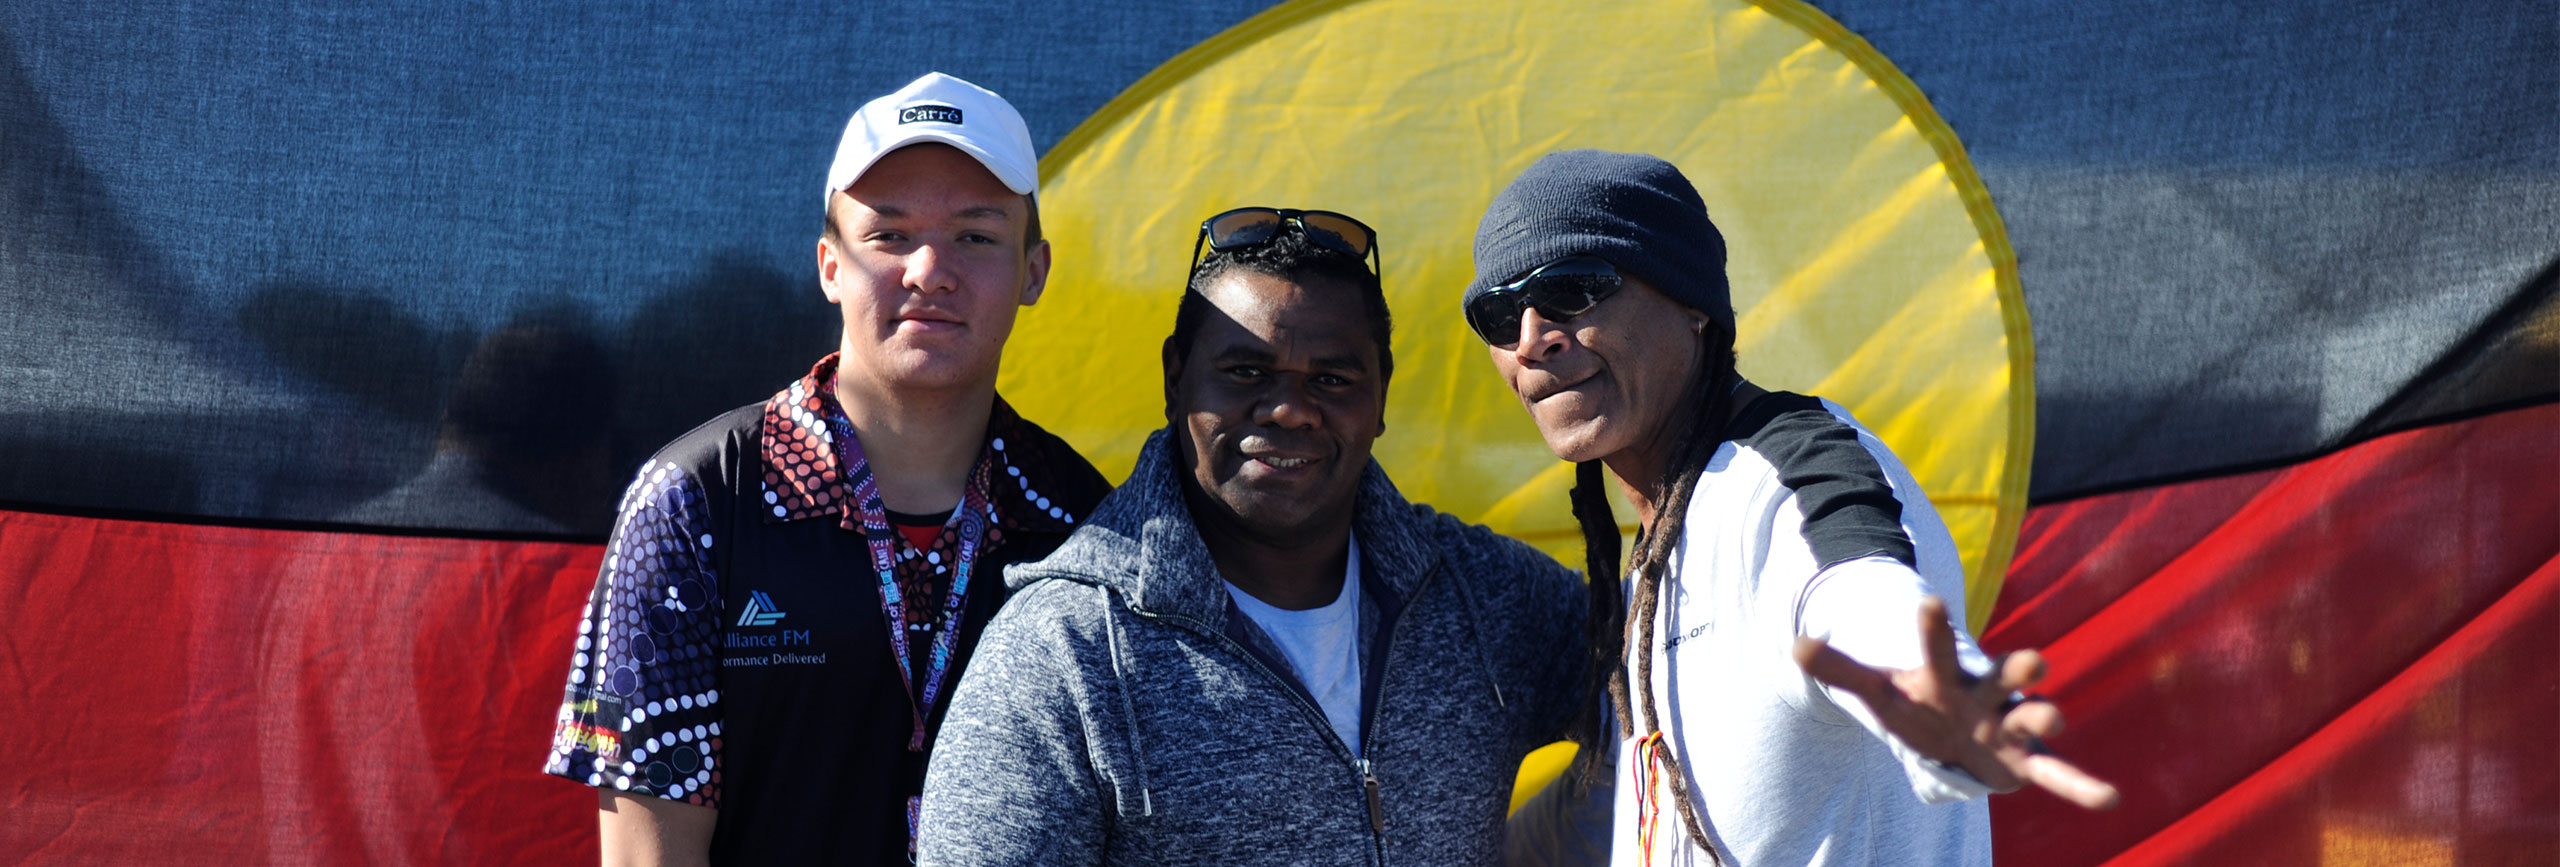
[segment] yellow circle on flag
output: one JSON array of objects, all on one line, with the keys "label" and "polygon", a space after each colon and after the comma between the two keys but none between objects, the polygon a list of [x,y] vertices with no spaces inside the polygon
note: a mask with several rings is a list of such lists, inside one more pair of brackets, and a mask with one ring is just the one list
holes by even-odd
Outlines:
[{"label": "yellow circle on flag", "polygon": [[1580,537],[1566,505],[1571,468],[1554,458],[1457,313],[1475,227],[1492,196],[1542,154],[1579,147],[1654,153],[1677,164],[1697,187],[1728,244],[1741,371],[1759,385],[1824,396],[1847,407],[1907,463],[1951,530],[1968,570],[1967,617],[1977,630],[1988,617],[2024,508],[2033,419],[2030,336],[2011,249],[1986,192],[1953,134],[1913,84],[1863,40],[1803,3],[1682,0],[1625,4],[1310,0],[1278,6],[1175,57],[1098,111],[1043,157],[1042,214],[1057,262],[1041,305],[1020,320],[998,385],[1020,412],[1069,440],[1109,476],[1125,477],[1146,434],[1164,425],[1161,353],[1202,218],[1243,204],[1344,211],[1378,228],[1398,363],[1376,456],[1406,496],[1533,543],[1569,564],[1581,564]]}]

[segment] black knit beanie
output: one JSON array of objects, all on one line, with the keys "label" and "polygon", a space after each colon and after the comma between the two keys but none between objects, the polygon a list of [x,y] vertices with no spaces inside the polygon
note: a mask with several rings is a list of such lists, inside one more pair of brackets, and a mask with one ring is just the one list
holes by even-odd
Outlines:
[{"label": "black knit beanie", "polygon": [[1593,255],[1636,275],[1679,302],[1705,313],[1730,335],[1735,327],[1726,274],[1724,241],[1694,187],[1672,164],[1654,156],[1591,150],[1571,150],[1548,154],[1529,167],[1495,198],[1480,223],[1472,247],[1476,274],[1460,302],[1549,262],[1572,255]]}]

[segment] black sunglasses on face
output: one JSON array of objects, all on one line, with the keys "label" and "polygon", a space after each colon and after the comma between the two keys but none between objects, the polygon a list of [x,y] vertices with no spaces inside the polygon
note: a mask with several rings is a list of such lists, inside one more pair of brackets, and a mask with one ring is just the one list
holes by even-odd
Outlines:
[{"label": "black sunglasses on face", "polygon": [[[1208,250],[1226,251],[1268,243],[1278,236],[1285,226],[1295,224],[1303,236],[1317,245],[1363,259],[1378,257],[1375,231],[1357,219],[1332,211],[1257,207],[1243,207],[1224,212],[1203,221],[1192,258],[1192,267],[1196,271],[1204,242]],[[1381,258],[1372,264],[1372,273],[1380,273]]]},{"label": "black sunglasses on face", "polygon": [[1510,347],[1518,343],[1523,311],[1533,308],[1548,321],[1561,323],[1586,312],[1625,285],[1618,271],[1606,261],[1591,256],[1573,256],[1549,262],[1512,281],[1492,287],[1464,302],[1463,313],[1469,325],[1484,342],[1493,347]]}]

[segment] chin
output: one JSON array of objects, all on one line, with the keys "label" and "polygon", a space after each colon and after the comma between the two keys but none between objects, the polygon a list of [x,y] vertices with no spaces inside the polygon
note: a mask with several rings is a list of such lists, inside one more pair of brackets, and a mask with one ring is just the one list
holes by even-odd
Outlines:
[{"label": "chin", "polygon": [[993,378],[993,366],[974,363],[974,359],[929,356],[900,358],[882,372],[885,380],[894,385],[908,388],[939,389],[965,386]]},{"label": "chin", "polygon": [[1302,503],[1294,498],[1264,495],[1258,492],[1241,492],[1230,490],[1222,493],[1221,498],[1239,520],[1256,528],[1281,529],[1296,526],[1305,522],[1308,517]]},{"label": "chin", "polygon": [[1597,436],[1600,423],[1597,419],[1576,419],[1551,423],[1545,419],[1535,419],[1545,445],[1561,460],[1577,462],[1602,458],[1607,455]]},{"label": "chin", "polygon": [[1239,523],[1259,533],[1285,535],[1304,530],[1314,522],[1317,511],[1306,497],[1271,495],[1253,491],[1238,491],[1231,489],[1218,492],[1218,497]]}]

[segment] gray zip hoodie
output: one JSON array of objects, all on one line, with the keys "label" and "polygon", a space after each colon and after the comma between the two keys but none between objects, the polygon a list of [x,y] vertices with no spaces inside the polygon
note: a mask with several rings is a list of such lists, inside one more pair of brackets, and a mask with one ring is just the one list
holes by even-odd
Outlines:
[{"label": "gray zip hoodie", "polygon": [[1455,865],[1498,863],[1508,800],[1520,757],[1559,736],[1578,705],[1587,603],[1578,575],[1524,544],[1404,500],[1374,461],[1365,470],[1353,518],[1362,564],[1363,753],[1349,750],[1264,636],[1232,605],[1182,499],[1166,431],[1147,442],[1131,476],[1051,557],[1006,570],[1014,595],[989,626],[956,692],[930,762],[920,820],[920,863],[937,867],[986,864]]}]

